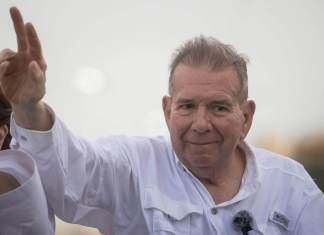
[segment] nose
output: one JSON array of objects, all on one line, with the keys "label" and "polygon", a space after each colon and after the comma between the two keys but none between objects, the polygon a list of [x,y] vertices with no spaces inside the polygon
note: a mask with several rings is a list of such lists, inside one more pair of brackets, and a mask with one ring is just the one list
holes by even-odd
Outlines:
[{"label": "nose", "polygon": [[205,133],[210,132],[212,127],[211,122],[208,111],[206,108],[207,107],[199,107],[196,112],[194,118],[192,125],[192,128],[196,133],[201,134]]}]

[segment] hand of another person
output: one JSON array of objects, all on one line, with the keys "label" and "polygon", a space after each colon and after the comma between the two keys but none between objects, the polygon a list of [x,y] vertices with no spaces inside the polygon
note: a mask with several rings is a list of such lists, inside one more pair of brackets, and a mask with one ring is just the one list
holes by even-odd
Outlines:
[{"label": "hand of another person", "polygon": [[10,14],[13,22],[17,37],[18,48],[17,52],[14,52],[9,49],[5,49],[0,52],[0,76],[1,88],[4,94],[13,106],[19,107],[23,109],[27,109],[34,106],[41,100],[45,93],[45,78],[46,64],[42,54],[41,45],[35,30],[31,23],[24,23],[22,16],[18,9],[13,6],[10,10]]}]

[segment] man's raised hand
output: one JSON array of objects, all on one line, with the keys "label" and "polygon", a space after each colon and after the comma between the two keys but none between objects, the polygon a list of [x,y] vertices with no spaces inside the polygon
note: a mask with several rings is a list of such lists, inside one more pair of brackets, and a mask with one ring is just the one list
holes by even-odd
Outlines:
[{"label": "man's raised hand", "polygon": [[8,49],[5,49],[0,52],[0,82],[2,91],[13,106],[19,106],[22,108],[27,108],[36,104],[41,100],[45,93],[45,78],[46,64],[42,54],[41,45],[35,30],[31,23],[24,23],[22,16],[17,8],[13,7],[10,10],[10,14],[13,22],[17,38],[18,49],[16,53]]},{"label": "man's raised hand", "polygon": [[5,49],[0,52],[0,86],[4,94],[11,104],[14,118],[17,124],[25,128],[42,131],[50,129],[52,127],[53,121],[51,116],[45,105],[41,100],[45,94],[45,80],[46,64],[42,54],[41,45],[36,32],[32,24],[30,23],[24,23],[21,13],[19,11],[15,6],[10,9],[10,14],[13,22],[16,34],[18,47],[16,52],[9,49]]}]

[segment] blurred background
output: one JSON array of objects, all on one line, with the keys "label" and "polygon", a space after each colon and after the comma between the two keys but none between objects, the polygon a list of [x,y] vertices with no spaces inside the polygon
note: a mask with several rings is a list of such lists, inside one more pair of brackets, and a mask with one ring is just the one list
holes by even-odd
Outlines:
[{"label": "blurred background", "polygon": [[[27,21],[33,22],[39,34],[48,65],[46,101],[75,133],[91,139],[106,135],[117,134],[140,135],[168,135],[164,122],[161,106],[161,97],[167,92],[168,68],[172,51],[187,39],[202,34],[216,37],[222,41],[231,44],[250,58],[249,71],[250,98],[256,100],[257,108],[254,123],[247,141],[289,156],[303,163],[322,190],[324,189],[324,45],[324,1],[320,0],[225,0],[221,1],[215,0],[196,1],[192,0],[121,0],[117,1],[37,0],[0,0],[0,48],[9,48],[16,49],[16,39],[8,11],[11,6],[18,6]],[[98,234],[96,230],[75,225],[69,225],[57,220],[57,235]]]}]

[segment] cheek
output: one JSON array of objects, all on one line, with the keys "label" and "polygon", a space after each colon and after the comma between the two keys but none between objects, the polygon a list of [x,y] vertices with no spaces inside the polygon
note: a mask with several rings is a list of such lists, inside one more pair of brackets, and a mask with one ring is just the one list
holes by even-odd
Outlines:
[{"label": "cheek", "polygon": [[189,127],[190,129],[190,122],[191,124],[190,118],[186,116],[183,116],[175,114],[171,116],[170,123],[170,129],[171,129],[178,134],[184,133]]},{"label": "cheek", "polygon": [[182,143],[182,139],[185,134],[190,127],[190,122],[187,118],[183,118],[182,116],[179,116],[175,115],[171,117],[169,124],[169,129],[172,141],[175,143],[179,144],[178,145]]},{"label": "cheek", "polygon": [[226,137],[231,137],[236,138],[234,137],[240,138],[241,135],[243,131],[243,121],[241,115],[236,114],[234,115],[228,116],[228,117],[218,121],[215,125],[220,132]]}]

